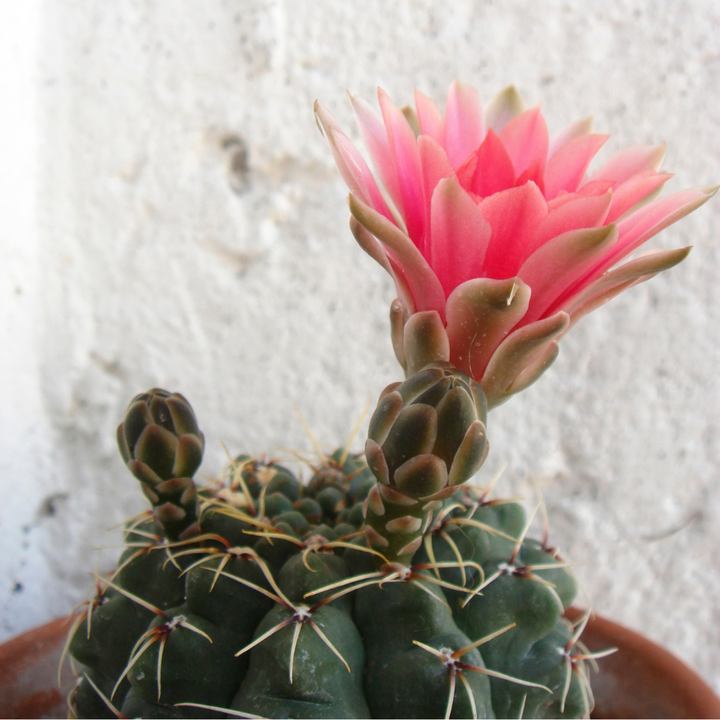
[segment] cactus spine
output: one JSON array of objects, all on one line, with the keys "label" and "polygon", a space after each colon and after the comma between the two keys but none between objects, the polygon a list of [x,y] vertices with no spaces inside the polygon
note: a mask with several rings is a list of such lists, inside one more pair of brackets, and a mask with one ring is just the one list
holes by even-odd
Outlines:
[{"label": "cactus spine", "polygon": [[119,451],[153,508],[128,523],[125,530],[126,549],[112,578],[97,578],[96,591],[70,632],[68,651],[82,666],[70,703],[77,717],[204,717],[229,713],[270,717],[577,717],[588,714],[591,703],[579,633],[561,616],[577,592],[574,581],[554,552],[525,537],[528,525],[522,506],[488,499],[486,491],[468,483],[487,454],[485,400],[480,386],[448,363],[436,363],[385,390],[371,419],[365,459],[340,449],[323,461],[305,485],[278,463],[241,455],[231,463],[221,483],[198,488],[193,479],[205,444],[190,404],[180,395],[155,389],[134,398],[118,431]]}]

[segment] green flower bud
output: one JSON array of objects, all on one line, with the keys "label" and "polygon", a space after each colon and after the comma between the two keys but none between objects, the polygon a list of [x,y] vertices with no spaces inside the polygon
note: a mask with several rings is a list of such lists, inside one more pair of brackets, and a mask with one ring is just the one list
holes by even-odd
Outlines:
[{"label": "green flower bud", "polygon": [[408,563],[420,544],[423,534],[431,524],[433,511],[440,505],[436,501],[449,497],[478,471],[485,459],[488,448],[486,433],[487,403],[480,385],[449,363],[437,362],[428,365],[402,383],[389,386],[383,393],[370,422],[366,452],[367,464],[379,483],[368,494],[366,517],[367,527],[366,534],[371,545],[392,562]]},{"label": "green flower bud", "polygon": [[152,503],[156,520],[171,540],[192,535],[197,531],[197,492],[192,477],[201,463],[204,449],[204,438],[190,404],[182,395],[155,388],[136,396],[130,402],[124,421],[117,428],[117,440],[120,453],[129,470],[140,481],[144,493]]}]

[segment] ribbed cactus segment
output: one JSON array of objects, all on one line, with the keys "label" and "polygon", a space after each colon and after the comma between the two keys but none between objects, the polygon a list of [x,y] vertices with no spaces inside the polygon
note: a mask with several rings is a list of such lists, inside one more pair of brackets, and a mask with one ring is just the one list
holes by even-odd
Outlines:
[{"label": "ribbed cactus segment", "polygon": [[366,506],[366,534],[369,544],[391,563],[408,564],[420,546],[422,539],[442,501],[456,493],[459,487],[477,473],[486,456],[488,448],[486,434],[487,407],[482,389],[477,383],[449,363],[439,362],[429,365],[402,383],[391,385],[383,392],[370,422],[366,451],[368,465],[378,483],[370,490]]},{"label": "ribbed cactus segment", "polygon": [[[471,641],[457,626],[442,589],[424,580],[413,582],[399,582],[380,587],[374,586],[358,591],[356,599],[356,620],[365,640],[368,662],[365,683],[367,700],[373,717],[445,717],[447,705],[452,699],[453,717],[493,717],[490,684],[486,675],[469,671],[464,681],[452,682],[451,675],[456,672],[451,655],[470,645]],[[477,650],[471,649],[456,660],[484,669],[483,660]],[[406,692],[398,692],[397,688],[406,688]]]},{"label": "ribbed cactus segment", "polygon": [[248,674],[232,704],[232,709],[272,718],[370,718],[363,693],[362,682],[365,657],[362,639],[349,613],[330,606],[324,606],[313,614],[313,620],[321,630],[327,642],[302,619],[295,610],[278,606],[268,614],[258,628],[258,638],[281,625],[280,630],[254,648]]},{"label": "ribbed cactus segment", "polygon": [[[265,717],[581,717],[590,714],[583,646],[562,614],[576,593],[575,582],[556,553],[527,537],[527,519],[521,505],[488,499],[484,491],[466,482],[482,461],[485,450],[483,393],[451,366],[441,362],[386,390],[370,423],[367,459],[342,449],[320,459],[307,483],[270,458],[239,455],[216,482],[194,490],[195,515],[192,534],[168,527],[162,505],[184,508],[177,498],[154,502],[153,510],[129,522],[124,535],[127,545],[114,576],[96,578],[96,593],[70,632],[69,653],[83,666],[69,703],[77,717],[223,717],[228,712]],[[182,471],[189,482],[200,458],[178,457],[178,448],[203,443],[192,412],[182,397],[154,390],[134,400],[118,435],[124,458],[148,494]]]},{"label": "ribbed cactus segment", "polygon": [[[188,606],[180,606],[155,619],[147,628],[145,644],[151,643],[133,664],[128,673],[128,679],[138,697],[147,702],[171,705],[186,701],[213,704],[219,697],[228,702],[233,691],[242,678],[244,662],[235,657],[236,642],[232,642],[226,628],[218,626],[210,620],[189,611]],[[213,667],[212,683],[197,669]]]},{"label": "ribbed cactus segment", "polygon": [[155,518],[168,539],[175,540],[190,537],[197,532],[197,500],[196,487],[192,477],[201,463],[204,449],[204,438],[198,427],[195,415],[190,405],[182,395],[155,388],[135,397],[130,403],[124,420],[117,429],[117,439],[119,450],[128,468],[140,482],[143,492],[152,504]]},{"label": "ribbed cactus segment", "polygon": [[[70,697],[70,704],[75,710],[77,717],[88,718],[115,718],[115,715],[99,693],[109,698],[113,692],[114,683],[98,673],[89,669],[79,680]],[[115,696],[121,704],[125,698],[129,688],[129,683],[125,680],[121,687],[115,692]]]},{"label": "ribbed cactus segment", "polygon": [[352,605],[346,596],[331,604],[323,604],[331,597],[330,593],[319,593],[309,602],[305,596],[323,587],[345,580],[350,575],[343,560],[331,553],[316,553],[303,557],[296,555],[288,560],[278,575],[279,601],[257,628],[248,674],[232,704],[233,709],[269,717],[356,717],[370,717],[362,687],[365,653],[362,638],[351,615]]},{"label": "ribbed cactus segment", "polygon": [[[591,705],[571,658],[575,642],[571,625],[562,616],[578,592],[575,580],[555,554],[534,540],[525,539],[526,517],[522,506],[516,503],[480,502],[471,489],[460,497],[456,507],[434,526],[423,549],[415,561],[429,560],[429,554],[440,564],[460,555],[472,558],[480,568],[465,570],[465,585],[482,591],[470,595],[456,590],[446,590],[456,623],[471,638],[491,638],[479,648],[488,669],[541,687],[523,685],[490,676],[494,711],[498,717],[517,717],[523,707],[523,716],[532,717],[582,716]],[[464,585],[459,568],[443,568],[437,572],[443,580],[458,586]],[[492,637],[501,628],[507,628],[505,632]]]}]

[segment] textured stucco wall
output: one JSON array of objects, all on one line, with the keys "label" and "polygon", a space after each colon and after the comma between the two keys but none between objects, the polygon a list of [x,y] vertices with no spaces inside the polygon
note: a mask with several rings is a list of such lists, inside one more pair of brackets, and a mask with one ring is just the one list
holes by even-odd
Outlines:
[{"label": "textured stucco wall", "polygon": [[[509,82],[516,83],[530,105],[542,101],[551,130],[592,113],[598,131],[613,134],[602,156],[627,144],[669,142],[665,167],[676,173],[666,192],[720,181],[720,6],[713,0],[572,2],[368,1],[364,3],[292,0],[36,1],[7,35],[18,73],[3,71],[11,102],[4,123],[25,133],[4,141],[9,148],[24,142],[16,173],[6,173],[2,319],[6,342],[2,352],[0,638],[64,613],[83,597],[97,546],[118,543],[104,529],[145,507],[137,487],[116,456],[114,430],[131,395],[155,384],[184,392],[196,409],[209,443],[203,472],[217,474],[224,450],[311,449],[293,409],[296,405],[327,447],[343,441],[368,398],[399,377],[388,338],[387,308],[394,294],[389,279],[355,246],[347,228],[346,192],[312,117],[312,101],[320,97],[347,129],[353,128],[345,87],[371,100],[378,83],[398,102],[410,101],[413,85],[440,101],[455,76],[478,86],[485,101]],[[661,642],[697,668],[720,691],[720,436],[720,202],[712,202],[653,241],[652,247],[697,246],[685,264],[629,292],[585,320],[563,341],[560,359],[539,383],[491,414],[491,456],[483,472],[487,478],[507,462],[500,489],[532,497],[531,473],[544,489],[554,540],[572,561],[594,607]],[[109,571],[118,550],[104,550],[98,568]]]}]

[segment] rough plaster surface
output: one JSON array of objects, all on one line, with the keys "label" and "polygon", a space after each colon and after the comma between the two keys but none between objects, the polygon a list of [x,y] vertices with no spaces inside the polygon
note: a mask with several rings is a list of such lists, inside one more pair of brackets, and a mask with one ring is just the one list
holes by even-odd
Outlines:
[{"label": "rough plaster surface", "polygon": [[[440,101],[455,76],[478,86],[484,99],[513,81],[531,104],[542,101],[551,131],[591,113],[600,132],[613,133],[604,155],[627,144],[669,142],[665,167],[675,172],[669,191],[720,181],[720,7],[715,1],[491,2],[248,0],[117,0],[35,0],[12,36],[24,74],[3,79],[15,96],[5,122],[27,127],[21,171],[4,179],[9,233],[3,241],[2,321],[8,342],[3,349],[0,638],[68,612],[84,595],[97,546],[119,541],[103,530],[145,507],[137,486],[118,460],[113,432],[131,395],[155,384],[184,392],[193,403],[209,443],[203,472],[216,475],[223,464],[222,440],[232,451],[311,447],[293,410],[296,405],[327,448],[344,441],[367,399],[400,376],[390,346],[386,311],[393,296],[391,282],[354,244],[347,227],[346,193],[312,117],[312,100],[320,97],[347,129],[352,127],[345,87],[370,99],[379,83],[399,102],[407,102],[415,85]],[[491,456],[482,474],[486,480],[507,461],[500,489],[532,497],[531,474],[545,493],[554,541],[572,561],[594,608],[658,640],[696,668],[720,691],[720,291],[720,202],[712,202],[653,241],[653,247],[697,246],[684,265],[633,290],[583,321],[563,342],[559,360],[540,382],[490,415]],[[104,550],[97,567],[109,571],[118,550]]]}]

